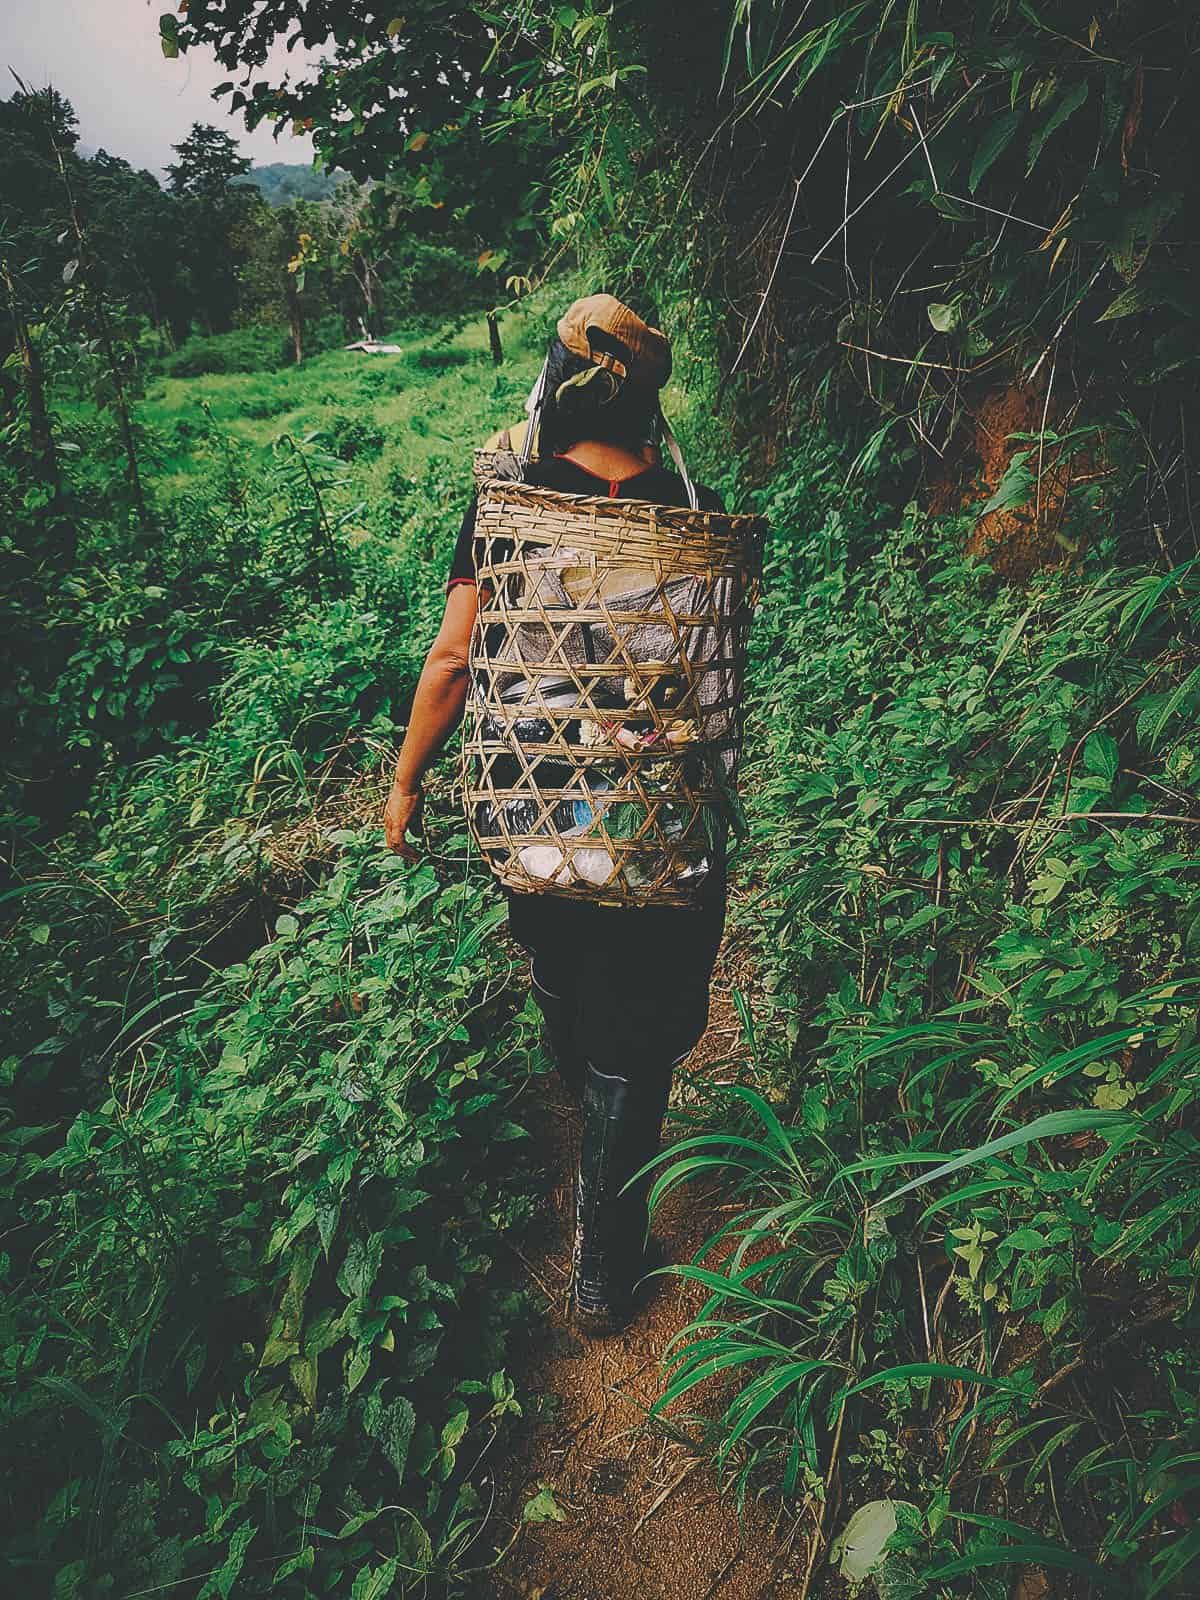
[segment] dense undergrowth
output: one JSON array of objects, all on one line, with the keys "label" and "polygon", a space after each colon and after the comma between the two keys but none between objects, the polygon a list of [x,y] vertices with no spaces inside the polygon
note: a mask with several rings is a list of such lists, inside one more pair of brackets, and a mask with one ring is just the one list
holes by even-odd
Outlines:
[{"label": "dense undergrowth", "polygon": [[1194,1523],[1200,1370],[1195,1351],[1196,1143],[1200,747],[1200,566],[1150,570],[1122,559],[1115,526],[1078,567],[1012,590],[961,555],[969,517],[934,518],[846,484],[843,452],[812,442],[757,496],[775,530],[756,635],[744,931],[751,934],[763,993],[747,1020],[761,1094],[741,1091],[718,1115],[719,1128],[678,1146],[660,1187],[714,1164],[737,1182],[743,1203],[723,1232],[733,1260],[721,1277],[691,1268],[713,1295],[673,1360],[669,1400],[718,1370],[737,1372],[735,1395],[713,1438],[732,1476],[814,1501],[818,1518],[882,1496],[901,1503],[898,1551],[879,1586],[888,1595],[1008,1595],[1013,1565],[1056,1568],[1054,1593],[1192,1594],[1200,1548]]},{"label": "dense undergrowth", "polygon": [[[38,559],[38,515],[5,480],[19,581],[8,599],[17,642],[38,636],[5,690],[25,765],[10,773],[12,938],[4,956],[13,1012],[0,1181],[18,1224],[5,1235],[2,1412],[8,1575],[23,1592],[376,1595],[479,1587],[489,1451],[520,1400],[507,1373],[528,1312],[504,1264],[537,1185],[521,1143],[521,1087],[539,1064],[531,1015],[448,790],[430,808],[432,857],[416,872],[383,851],[376,820],[384,768],[436,616],[471,444],[514,414],[533,370],[533,342],[512,322],[506,367],[486,365],[483,333],[410,332],[394,359],[328,353],[297,371],[244,372],[206,345],[201,376],[152,376],[136,425],[152,488],[152,526],[138,526],[110,425],[64,388],[57,407],[80,539],[68,572]],[[716,1097],[663,1179],[716,1162],[739,1188],[709,1306],[671,1358],[668,1401],[714,1370],[736,1376],[728,1411],[705,1435],[732,1479],[833,1532],[865,1500],[896,1501],[901,1525],[888,1595],[1005,1595],[1013,1564],[1054,1566],[1073,1591],[1187,1595],[1196,1540],[1195,1143],[1197,568],[1147,571],[1104,538],[1074,567],[1015,591],[961,555],[968,515],[936,519],[895,501],[889,452],[845,484],[853,448],[812,430],[753,496],[774,527],[757,630],[738,925],[753,944],[756,982],[741,1002],[756,1091]],[[721,426],[708,422],[709,477],[744,502]]]},{"label": "dense undergrowth", "polygon": [[58,420],[70,457],[80,542],[60,581],[9,475],[6,530],[23,579],[8,597],[18,643],[36,628],[44,653],[24,655],[7,689],[23,762],[8,784],[11,933],[3,956],[10,1007],[0,1164],[6,1214],[0,1398],[5,1544],[0,1563],[14,1592],[69,1595],[321,1593],[362,1596],[440,1585],[478,1560],[480,1464],[517,1401],[505,1367],[528,1310],[506,1266],[534,1187],[515,1101],[540,1060],[510,955],[495,941],[501,906],[471,862],[452,807],[431,822],[431,859],[414,871],[384,849],[378,823],[383,769],[437,615],[470,443],[511,415],[528,366],[514,328],[515,366],[493,376],[478,330],[453,342],[410,336],[402,358],[325,357],[298,373],[162,380],[137,418],[144,458],[154,463],[151,527],[140,528],[100,421],[65,394]]},{"label": "dense undergrowth", "polygon": [[[718,1167],[737,1190],[707,1308],[674,1351],[665,1395],[677,1424],[710,1374],[729,1381],[727,1413],[696,1428],[734,1482],[793,1516],[815,1586],[840,1593],[827,1541],[872,1498],[899,1520],[881,1596],[1191,1596],[1200,1591],[1200,1365],[1195,1354],[1200,604],[1195,515],[1196,13],[1186,5],[917,3],[489,7],[432,0],[408,20],[362,0],[200,0],[158,19],[165,57],[213,47],[251,124],[296,120],[329,162],[372,186],[275,213],[229,187],[245,165],[218,129],[193,128],[167,192],[103,151],[84,159],[71,106],[22,84],[5,105],[0,483],[2,711],[16,734],[3,773],[10,1040],[0,1054],[0,1291],[0,1570],[16,1593],[370,1596],[477,1590],[490,1542],[479,1484],[514,1393],[507,1372],[525,1311],[502,1264],[537,1183],[518,1136],[535,1030],[447,787],[429,808],[433,855],[413,872],[381,848],[380,785],[436,615],[471,444],[514,415],[537,361],[519,318],[501,317],[509,364],[491,369],[483,329],[406,328],[402,354],[373,360],[330,348],[386,319],[524,302],[545,318],[564,263],[662,315],[680,356],[667,408],[732,503],[746,503],[736,453],[773,528],[751,680],[753,703],[736,925],[753,952],[742,1012],[748,1083],[707,1105],[661,1182]],[[981,506],[936,519],[908,499],[960,505],[978,468],[997,570],[1076,558],[1018,591],[962,555]]]}]

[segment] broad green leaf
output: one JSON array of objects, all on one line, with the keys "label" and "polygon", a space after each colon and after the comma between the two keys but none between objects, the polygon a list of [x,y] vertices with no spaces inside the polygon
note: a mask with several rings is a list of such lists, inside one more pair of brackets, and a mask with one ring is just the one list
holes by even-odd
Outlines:
[{"label": "broad green leaf", "polygon": [[356,1575],[350,1590],[350,1600],[386,1600],[392,1593],[401,1558],[394,1556],[382,1562],[379,1566],[361,1568]]},{"label": "broad green leaf", "polygon": [[1084,745],[1083,758],[1085,768],[1088,772],[1104,778],[1111,783],[1117,774],[1120,763],[1120,751],[1115,739],[1106,731],[1101,729],[1091,734]]},{"label": "broad green leaf", "polygon": [[919,1176],[890,1193],[877,1203],[880,1207],[889,1204],[907,1194],[964,1168],[976,1164],[1002,1152],[1042,1140],[1083,1132],[1115,1133],[1128,1127],[1131,1119],[1125,1113],[1081,1110],[1047,1113],[1025,1126],[968,1151]]},{"label": "broad green leaf", "polygon": [[937,332],[946,333],[954,331],[959,325],[961,313],[958,304],[933,302],[927,305],[927,312],[930,322]]},{"label": "broad green leaf", "polygon": [[1097,323],[1115,321],[1151,309],[1161,303],[1161,296],[1152,279],[1147,278],[1145,282],[1140,280],[1122,289],[1096,319]]},{"label": "broad green leaf", "polygon": [[1037,1251],[1047,1248],[1047,1241],[1044,1235],[1032,1227],[1024,1226],[1016,1229],[1001,1241],[1003,1245],[1021,1252]]},{"label": "broad green leaf", "polygon": [[568,1519],[566,1514],[558,1504],[550,1486],[542,1482],[535,1494],[526,1501],[522,1511],[522,1522],[538,1524],[549,1521],[564,1522]]},{"label": "broad green leaf", "polygon": [[226,1556],[220,1568],[210,1576],[199,1592],[199,1600],[212,1600],[212,1596],[220,1596],[220,1600],[228,1600],[245,1562],[247,1548],[257,1533],[257,1526],[249,1520],[238,1526],[230,1535]]},{"label": "broad green leaf", "polygon": [[886,1545],[898,1527],[897,1502],[885,1499],[870,1502],[857,1509],[830,1546],[829,1563],[837,1562],[842,1577],[853,1586],[861,1585],[884,1562]]},{"label": "broad green leaf", "polygon": [[1093,1584],[1106,1592],[1128,1592],[1128,1579],[1099,1567],[1085,1557],[1063,1547],[1030,1540],[1024,1543],[1007,1545],[976,1545],[964,1556],[942,1564],[926,1573],[927,1582],[938,1583],[996,1566],[1038,1565],[1075,1572],[1084,1576]]},{"label": "broad green leaf", "polygon": [[285,1559],[276,1569],[272,1582],[277,1585],[298,1572],[312,1571],[315,1561],[315,1546],[307,1543],[298,1553]]},{"label": "broad green leaf", "polygon": [[1089,92],[1089,84],[1086,78],[1081,77],[1076,84],[1062,95],[1044,124],[1031,138],[1026,173],[1031,173],[1038,160],[1047,141],[1087,100]]},{"label": "broad green leaf", "polygon": [[470,1421],[470,1412],[465,1406],[459,1408],[444,1425],[441,1436],[442,1447],[451,1448],[457,1446],[465,1435]]},{"label": "broad green leaf", "polygon": [[980,516],[986,516],[994,512],[1025,505],[1031,497],[1036,486],[1037,476],[1028,464],[1033,457],[1032,451],[1018,451],[1013,454],[997,488],[981,509]]},{"label": "broad green leaf", "polygon": [[968,187],[971,194],[975,193],[979,184],[992,165],[1010,143],[1023,119],[1023,112],[1018,110],[1006,113],[992,119],[990,126],[975,154],[968,179]]}]

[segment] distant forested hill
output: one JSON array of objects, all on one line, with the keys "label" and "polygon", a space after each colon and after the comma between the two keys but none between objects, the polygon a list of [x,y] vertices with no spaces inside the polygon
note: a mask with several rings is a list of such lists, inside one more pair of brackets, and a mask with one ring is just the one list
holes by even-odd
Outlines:
[{"label": "distant forested hill", "polygon": [[283,205],[297,200],[320,201],[331,197],[336,186],[337,175],[319,171],[314,166],[298,163],[272,163],[253,167],[242,181],[256,187],[270,205]]}]

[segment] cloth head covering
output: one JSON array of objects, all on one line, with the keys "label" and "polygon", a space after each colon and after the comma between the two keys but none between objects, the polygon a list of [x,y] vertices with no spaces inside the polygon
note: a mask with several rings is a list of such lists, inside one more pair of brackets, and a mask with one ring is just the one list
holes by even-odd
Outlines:
[{"label": "cloth head covering", "polygon": [[598,293],[576,300],[557,323],[557,335],[566,349],[597,366],[606,368],[620,378],[657,390],[664,386],[671,374],[672,360],[669,342],[662,331],[649,325],[632,310],[610,294]]}]

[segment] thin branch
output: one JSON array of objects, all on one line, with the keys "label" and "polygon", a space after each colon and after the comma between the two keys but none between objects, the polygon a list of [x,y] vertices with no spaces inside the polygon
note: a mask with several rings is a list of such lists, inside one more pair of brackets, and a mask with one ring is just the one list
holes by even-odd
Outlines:
[{"label": "thin branch", "polygon": [[[719,407],[726,386],[738,370],[760,321],[776,277],[786,247],[799,198],[801,187],[808,176],[840,119],[851,112],[892,98],[893,91],[860,101],[844,103],[833,116],[800,176],[795,181],[795,190],[776,257],[753,320],[734,361],[719,388],[713,410]],[[929,79],[922,79],[908,87],[915,87]],[[842,232],[848,224],[849,217],[845,217]],[[965,99],[965,94],[948,115]]]},{"label": "thin branch", "polygon": [[720,385],[714,406],[714,411],[719,408],[726,387],[738,370],[763,314],[783,257],[798,203],[803,179],[795,179],[792,201],[784,227],[776,257],[753,319],[735,359]]},{"label": "thin branch", "polygon": [[[913,144],[890,169],[870,193],[844,218],[842,223],[817,250],[811,259],[810,264],[815,264],[828,246],[834,242],[848,225],[849,221],[856,216],[875,198],[921,145]],[[976,85],[972,84],[945,113],[934,131],[940,131],[975,90]]]},{"label": "thin branch", "polygon": [[[844,186],[843,211],[844,219],[848,218],[851,169],[851,146],[852,124],[848,116],[846,122],[846,164]],[[847,287],[847,298],[851,299],[857,292],[858,287],[850,266],[849,253],[848,225],[844,225],[842,234],[844,270]]]},{"label": "thin branch", "polygon": [[948,200],[1001,217],[1007,221],[1015,221],[1048,235],[1053,230],[1041,224],[1021,217],[1017,215],[953,193],[944,189],[939,182],[925,135],[914,107],[910,106],[909,111],[913,119],[921,145],[924,151],[935,193],[942,195]]},{"label": "thin branch", "polygon": [[876,359],[893,362],[908,366],[925,368],[965,375],[969,375],[976,371],[976,367],[964,367],[951,364],[929,361],[917,358],[884,353],[850,341],[838,340],[839,345],[845,348],[863,353]]},{"label": "thin branch", "polygon": [[1039,433],[1039,445],[1037,475],[1037,488],[1035,510],[1035,525],[1040,524],[1041,518],[1043,469],[1044,463],[1045,436],[1051,399],[1057,367],[1057,352],[1055,352],[1050,371]]},{"label": "thin branch", "polygon": [[1026,383],[1031,383],[1047,357],[1052,351],[1061,335],[1104,269],[1107,261],[1102,261],[1059,324],[1052,337],[1025,380]]},{"label": "thin branch", "polygon": [[941,187],[932,160],[927,141],[916,112],[915,107],[909,107],[920,140],[921,146],[924,151],[935,193],[942,193]]},{"label": "thin branch", "polygon": [[941,190],[943,197],[950,201],[1000,217],[1008,221],[1013,221],[1048,235],[1053,232],[1053,228],[1049,228],[1042,224],[1015,214],[945,190]]},{"label": "thin branch", "polygon": [[[1048,825],[1074,821],[1096,821],[1113,820],[1144,823],[1164,823],[1200,826],[1200,816],[1151,812],[1076,811],[1061,813],[1046,820]],[[992,818],[939,818],[920,816],[884,819],[888,824],[918,824],[941,827],[966,828],[977,827],[1027,830],[1031,825],[1025,822],[1005,822]]]}]

